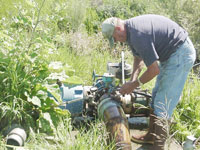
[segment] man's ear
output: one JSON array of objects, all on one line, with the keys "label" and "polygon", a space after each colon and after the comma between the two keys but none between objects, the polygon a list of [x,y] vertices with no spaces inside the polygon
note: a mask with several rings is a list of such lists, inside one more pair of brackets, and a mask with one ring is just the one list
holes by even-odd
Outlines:
[{"label": "man's ear", "polygon": [[121,27],[119,26],[117,26],[115,27],[117,31],[121,31]]},{"label": "man's ear", "polygon": [[117,34],[119,32],[120,28],[119,26],[116,26],[114,30],[113,35]]}]

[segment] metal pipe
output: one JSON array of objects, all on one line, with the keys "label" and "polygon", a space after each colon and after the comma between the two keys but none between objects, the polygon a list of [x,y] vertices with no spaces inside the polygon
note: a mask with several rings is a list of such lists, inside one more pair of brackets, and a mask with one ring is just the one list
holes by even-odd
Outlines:
[{"label": "metal pipe", "polygon": [[103,119],[104,123],[105,122],[108,133],[109,132],[111,140],[115,140],[114,141],[116,144],[116,149],[125,150],[131,150],[131,146],[130,135],[129,130],[128,121],[120,105],[114,100],[108,97],[108,98],[103,99],[98,106],[98,112],[99,118]]},{"label": "metal pipe", "polygon": [[74,103],[80,101],[84,100],[82,99],[84,98],[76,98],[78,99],[74,99],[69,101],[62,102],[62,104],[69,104]]}]

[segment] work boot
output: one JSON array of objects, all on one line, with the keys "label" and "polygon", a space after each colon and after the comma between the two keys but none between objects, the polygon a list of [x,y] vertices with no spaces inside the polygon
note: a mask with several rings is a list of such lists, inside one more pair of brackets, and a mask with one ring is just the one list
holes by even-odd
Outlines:
[{"label": "work boot", "polygon": [[131,141],[136,142],[134,143],[145,144],[153,144],[154,142],[154,128],[155,116],[153,112],[153,109],[151,109],[150,112],[149,127],[148,132],[146,134],[142,135],[137,135],[139,136],[134,135],[132,136]]},{"label": "work boot", "polygon": [[154,139],[155,137],[153,147],[149,150],[164,150],[165,142],[167,138],[166,123],[166,121],[162,119],[156,119],[156,122],[154,124],[154,129],[155,133],[153,134],[155,134]]}]

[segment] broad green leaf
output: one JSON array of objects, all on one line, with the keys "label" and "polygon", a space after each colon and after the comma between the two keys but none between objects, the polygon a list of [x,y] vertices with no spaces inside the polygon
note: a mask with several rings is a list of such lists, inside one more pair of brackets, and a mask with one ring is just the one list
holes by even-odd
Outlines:
[{"label": "broad green leaf", "polygon": [[33,96],[33,98],[28,97],[28,99],[27,100],[37,106],[41,107],[41,103],[40,99],[36,96]]},{"label": "broad green leaf", "polygon": [[62,101],[60,94],[57,93],[51,90],[49,90],[47,91],[51,94],[50,95],[54,97],[56,101],[58,101],[60,104]]},{"label": "broad green leaf", "polygon": [[58,115],[70,117],[70,112],[66,109],[61,109],[57,107],[55,108],[54,109],[54,110]]},{"label": "broad green leaf", "polygon": [[49,121],[50,125],[54,125],[52,123],[51,117],[49,113],[43,113],[42,115],[44,118],[45,119],[48,121]]},{"label": "broad green leaf", "polygon": [[50,133],[54,132],[53,131],[54,126],[52,122],[50,114],[46,112],[47,113],[42,113],[40,117],[37,121],[39,124],[39,128],[41,132]]}]

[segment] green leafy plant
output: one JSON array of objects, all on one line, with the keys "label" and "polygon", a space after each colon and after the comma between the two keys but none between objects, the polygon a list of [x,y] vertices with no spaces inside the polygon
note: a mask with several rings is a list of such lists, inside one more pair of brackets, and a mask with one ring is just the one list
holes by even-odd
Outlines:
[{"label": "green leafy plant", "polygon": [[195,76],[193,80],[188,80],[187,84],[185,86],[183,93],[182,98],[174,113],[174,119],[176,123],[172,127],[172,132],[177,132],[174,136],[182,142],[186,139],[186,136],[190,135],[194,135],[195,137],[199,137],[200,135],[200,114],[199,110],[200,108],[199,99],[200,101],[199,92],[199,81]]},{"label": "green leafy plant", "polygon": [[[115,62],[120,60],[120,50],[125,50],[128,62],[132,65],[132,54],[122,45],[118,43],[115,51],[110,50],[108,43],[101,35],[101,25],[102,21],[109,17],[115,16],[124,19],[148,13],[160,14],[171,18],[183,26],[188,31],[191,38],[199,55],[199,11],[199,1],[195,0],[179,0],[175,1],[171,0],[154,0],[150,2],[149,0],[97,0],[93,1],[89,0],[68,0],[55,0],[51,1],[39,0],[0,0],[0,80],[1,84],[0,89],[1,94],[0,101],[0,129],[5,130],[5,126],[14,122],[21,124],[26,128],[30,128],[30,142],[27,147],[31,149],[50,149],[73,149],[74,143],[77,149],[81,149],[81,145],[85,149],[92,149],[88,143],[92,143],[95,149],[109,149],[104,140],[105,136],[104,129],[94,125],[88,132],[83,129],[76,140],[69,138],[72,132],[72,128],[70,122],[70,116],[68,112],[60,109],[58,107],[60,101],[59,88],[55,83],[58,78],[62,77],[63,81],[72,84],[81,84],[92,85],[92,71],[95,69],[98,74],[103,74],[106,70],[105,66],[109,60]],[[180,142],[184,141],[186,136],[192,134],[198,137],[200,133],[199,120],[199,80],[195,80],[186,84],[183,94],[182,100],[175,111],[173,118],[177,123],[171,127],[171,131]],[[60,61],[62,65],[58,70],[49,65],[53,62]],[[44,138],[48,135],[40,133],[43,132],[50,134],[54,133],[54,141]],[[144,88],[152,89],[155,80],[148,84],[144,84]],[[1,137],[1,145],[5,140]],[[89,134],[91,138],[87,138]]]},{"label": "green leafy plant", "polygon": [[[0,103],[1,106],[0,111],[0,127],[2,131],[7,130],[6,126],[7,127],[14,123],[22,125],[27,131],[31,128],[37,131],[49,133],[54,133],[55,128],[62,119],[62,117],[69,117],[69,111],[58,109],[58,102],[54,98],[49,96],[49,92],[47,78],[50,73],[48,69],[48,63],[40,53],[41,44],[41,40],[36,40],[39,39],[38,34],[35,33],[39,18],[38,16],[34,27],[30,26],[34,23],[31,20],[27,21],[28,16],[18,16],[12,19],[11,23],[6,22],[2,25],[3,30],[0,31],[0,39],[1,43],[0,48],[0,75],[1,73],[0,79],[1,85],[0,90],[1,94]],[[44,48],[49,48],[49,43],[46,37],[44,41],[43,39]],[[5,30],[9,25],[9,29]],[[27,39],[23,38],[26,37]]]}]

